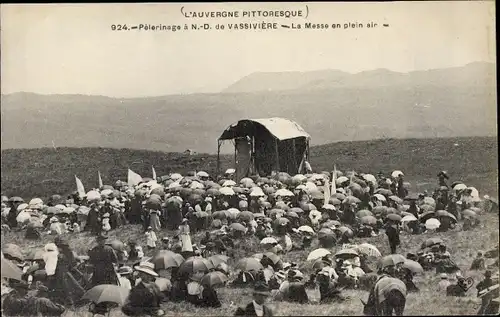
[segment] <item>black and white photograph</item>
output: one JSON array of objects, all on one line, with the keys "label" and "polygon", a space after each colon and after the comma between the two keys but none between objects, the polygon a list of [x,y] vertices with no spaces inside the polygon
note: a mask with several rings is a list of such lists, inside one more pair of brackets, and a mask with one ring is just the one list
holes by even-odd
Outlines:
[{"label": "black and white photograph", "polygon": [[229,2],[0,4],[1,124],[1,314],[5,316],[119,317],[126,316],[311,316],[498,315],[500,311],[497,94],[495,1],[399,1],[391,2]]}]

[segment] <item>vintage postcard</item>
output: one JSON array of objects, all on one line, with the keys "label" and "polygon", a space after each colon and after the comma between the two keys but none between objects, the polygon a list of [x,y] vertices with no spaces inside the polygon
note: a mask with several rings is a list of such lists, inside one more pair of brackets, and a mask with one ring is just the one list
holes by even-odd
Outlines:
[{"label": "vintage postcard", "polygon": [[205,316],[480,315],[499,314],[499,238],[497,105],[495,1],[402,1],[398,2],[350,2],[27,4],[1,4],[1,256],[2,314],[9,316]]}]

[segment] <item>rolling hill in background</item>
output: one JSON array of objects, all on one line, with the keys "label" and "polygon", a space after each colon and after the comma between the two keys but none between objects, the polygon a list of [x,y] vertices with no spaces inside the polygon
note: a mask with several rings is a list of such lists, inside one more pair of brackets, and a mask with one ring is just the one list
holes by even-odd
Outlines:
[{"label": "rolling hill in background", "polygon": [[[226,127],[243,118],[285,117],[298,122],[312,136],[312,146],[337,141],[350,141],[386,138],[423,138],[469,136],[492,136],[497,134],[495,65],[485,63],[472,63],[463,67],[414,72],[405,74],[382,70],[376,70],[353,74],[330,70],[301,73],[258,73],[247,76],[220,93],[179,95],[142,98],[113,98],[101,96],[71,95],[41,95],[30,93],[17,93],[1,96],[1,149],[18,148],[64,147],[100,147],[141,149],[171,152],[180,152],[189,148],[201,153],[215,153],[217,146],[217,139]],[[233,150],[228,146],[223,151],[229,153]]]}]

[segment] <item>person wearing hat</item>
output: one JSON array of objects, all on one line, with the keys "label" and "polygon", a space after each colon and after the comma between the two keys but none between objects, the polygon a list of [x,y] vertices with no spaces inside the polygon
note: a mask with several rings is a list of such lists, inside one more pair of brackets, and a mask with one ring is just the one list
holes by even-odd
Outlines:
[{"label": "person wearing hat", "polygon": [[94,286],[102,284],[109,284],[118,285],[118,279],[117,275],[115,271],[115,267],[118,263],[118,259],[116,254],[114,250],[110,245],[106,245],[107,236],[99,235],[96,240],[98,245],[89,251],[90,263],[93,264],[93,274],[91,283],[93,287]]},{"label": "person wearing hat", "polygon": [[477,295],[479,298],[480,293],[485,289],[486,289],[494,284],[492,278],[492,273],[490,270],[486,270],[484,274],[484,279],[478,283],[476,287],[477,291]]},{"label": "person wearing hat", "polygon": [[139,273],[140,280],[131,290],[129,294],[127,303],[122,308],[123,313],[128,316],[146,315],[159,316],[164,315],[164,312],[160,309],[160,305],[162,298],[162,294],[159,287],[153,282],[158,275],[154,270],[154,264],[147,262],[142,262],[133,268]]},{"label": "person wearing hat", "polygon": [[481,306],[477,314],[478,315],[497,315],[500,313],[499,308],[500,308],[499,301],[499,284],[495,282],[495,284],[489,287],[484,289],[478,293],[478,297],[481,298],[482,302]]},{"label": "person wearing hat", "polygon": [[302,277],[298,274],[296,270],[289,270],[287,276],[287,281],[283,282],[280,288],[280,294],[282,294],[284,300],[290,302],[296,302],[302,304],[308,303],[308,296],[305,289],[305,285],[302,281]]},{"label": "person wearing hat", "polygon": [[448,275],[445,273],[441,273],[440,276],[440,281],[438,284],[437,288],[439,292],[446,293],[447,288],[451,285],[450,281],[448,279]]},{"label": "person wearing hat", "polygon": [[268,299],[271,294],[268,285],[264,283],[260,282],[255,284],[253,294],[253,301],[245,306],[244,308],[240,307],[239,306],[235,313],[235,316],[273,316],[273,310],[266,304],[266,300]]},{"label": "person wearing hat", "polygon": [[386,227],[386,235],[387,235],[391,251],[391,254],[396,254],[397,249],[396,251],[398,245],[400,244],[399,231],[399,230],[396,224],[390,222],[392,222],[393,221],[389,221],[387,226]]},{"label": "person wearing hat", "polygon": [[448,187],[446,180],[450,178],[449,177],[446,171],[441,171],[437,174],[438,180],[438,186],[443,186]]},{"label": "person wearing hat", "polygon": [[53,294],[56,301],[64,305],[68,304],[71,305],[82,297],[85,291],[78,281],[83,275],[80,271],[76,269],[78,264],[75,253],[70,247],[68,241],[67,241],[59,236],[55,238],[54,242],[58,249],[59,250],[56,268],[54,277],[56,282],[53,285]]},{"label": "person wearing hat", "polygon": [[117,271],[118,276],[119,274],[118,281],[120,286],[126,288],[130,290],[132,287],[131,280],[130,278],[133,272],[132,268],[128,266],[121,266]]},{"label": "person wearing hat", "polygon": [[318,284],[320,293],[320,303],[329,303],[338,301],[342,301],[345,299],[341,292],[337,287],[337,283],[333,282],[331,277],[333,272],[328,268],[324,268],[319,271],[316,277],[316,280]]},{"label": "person wearing hat", "polygon": [[156,248],[156,244],[157,238],[155,231],[153,230],[151,226],[149,226],[146,231],[145,233],[146,239],[146,244],[148,249],[151,250],[155,249]]},{"label": "person wearing hat", "polygon": [[182,249],[181,254],[186,258],[187,258],[192,255],[194,251],[193,250],[190,233],[190,228],[188,223],[188,219],[184,218],[181,223],[179,227],[179,234],[182,245]]},{"label": "person wearing hat", "polygon": [[473,261],[471,265],[470,270],[478,270],[476,271],[484,270],[486,267],[485,263],[485,259],[483,256],[482,250],[481,252],[480,250],[477,254],[476,258]]}]

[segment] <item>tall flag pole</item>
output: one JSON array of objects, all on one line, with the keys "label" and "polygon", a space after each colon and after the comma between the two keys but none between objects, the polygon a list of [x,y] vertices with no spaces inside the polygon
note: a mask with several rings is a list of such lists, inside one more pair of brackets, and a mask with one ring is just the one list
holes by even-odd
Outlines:
[{"label": "tall flag pole", "polygon": [[102,188],[103,187],[103,183],[100,172],[98,170],[98,178],[99,184],[99,188]]}]

